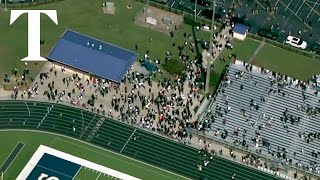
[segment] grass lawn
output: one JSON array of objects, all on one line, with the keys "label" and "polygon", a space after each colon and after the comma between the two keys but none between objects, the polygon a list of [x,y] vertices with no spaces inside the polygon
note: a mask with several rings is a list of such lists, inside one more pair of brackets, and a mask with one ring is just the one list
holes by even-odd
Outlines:
[{"label": "grass lawn", "polygon": [[[44,15],[41,18],[41,39],[45,40],[45,44],[42,46],[41,53],[45,58],[52,48],[66,29],[71,29],[105,41],[134,51],[135,45],[137,42],[139,46],[140,59],[148,49],[150,52],[150,58],[164,60],[166,51],[173,52],[173,58],[178,58],[178,49],[172,47],[172,43],[176,42],[176,46],[184,44],[183,33],[192,34],[192,27],[183,23],[175,33],[175,37],[173,40],[169,35],[136,25],[133,21],[133,17],[143,8],[144,4],[130,0],[115,1],[116,12],[115,15],[108,15],[103,13],[101,7],[104,0],[91,1],[79,0],[63,0],[65,1],[33,7],[30,9],[53,9],[57,10],[58,16],[58,25],[55,25],[49,18]],[[12,26],[9,27],[10,11],[0,11],[0,15],[4,21],[0,21],[0,32],[2,40],[0,42],[0,64],[0,85],[3,85],[3,78],[5,73],[11,74],[11,70],[16,67],[21,75],[24,68],[24,63],[20,62],[21,59],[27,56],[27,15],[23,15],[17,19]],[[33,62],[28,64],[31,76],[38,74],[42,66],[41,64],[35,66]],[[195,32],[195,37],[201,39],[205,38],[208,39],[209,33],[203,31]],[[132,5],[132,9],[127,9],[128,4]],[[149,42],[150,37],[153,41]],[[194,56],[190,55],[191,59]]]},{"label": "grass lawn", "polygon": [[306,81],[313,75],[320,74],[320,61],[315,59],[310,58],[300,55],[296,53],[285,50],[268,44],[266,44],[261,50],[258,54],[256,58],[252,63],[258,66],[260,66],[270,70],[272,70],[291,77]]},{"label": "grass lawn", "polygon": [[[100,149],[84,143],[60,136],[45,133],[35,132],[7,131],[0,131],[0,135],[2,139],[0,143],[1,150],[0,155],[0,164],[2,164],[18,142],[25,143],[24,147],[4,175],[5,179],[15,179],[19,174],[32,156],[40,144],[45,145],[81,158],[110,168],[141,179],[157,179],[161,180],[168,179],[183,179],[183,178],[157,168],[144,164],[105,150]],[[98,178],[95,173],[87,173],[85,169],[78,177],[87,177],[84,179],[92,179],[92,177]],[[101,179],[108,179],[108,177],[101,175]]]},{"label": "grass lawn", "polygon": [[[210,89],[211,91],[217,88],[219,82],[218,82],[222,72],[225,67],[230,64],[231,60],[231,59],[228,58],[228,55],[232,54],[236,54],[237,59],[244,61],[248,61],[251,56],[257,47],[259,46],[260,42],[249,38],[247,38],[243,41],[242,41],[235,39],[231,40],[234,47],[232,50],[223,49],[223,50],[219,55],[214,63],[214,68],[211,73],[210,84],[211,88]],[[220,58],[224,57],[228,60],[225,62],[221,61]]]},{"label": "grass lawn", "polygon": [[97,179],[101,176],[100,173],[100,172],[84,167],[81,167],[81,168],[75,177],[75,180],[79,180],[94,179],[92,180]]},{"label": "grass lawn", "polygon": [[[225,49],[220,53],[218,58],[216,59],[220,61],[220,57],[226,57],[228,60],[227,56],[231,54],[235,54],[237,59],[243,61],[248,61],[251,56],[259,45],[260,43],[261,42],[250,38],[247,38],[243,41],[235,39],[232,40],[232,44],[234,48],[232,50],[228,49],[229,50]],[[216,64],[219,65],[219,64],[216,60]]]}]

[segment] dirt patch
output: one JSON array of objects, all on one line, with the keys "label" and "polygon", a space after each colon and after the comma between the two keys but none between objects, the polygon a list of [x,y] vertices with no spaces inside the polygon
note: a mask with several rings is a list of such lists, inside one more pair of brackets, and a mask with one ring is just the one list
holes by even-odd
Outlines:
[{"label": "dirt patch", "polygon": [[[170,35],[170,31],[172,31],[182,23],[183,23],[183,16],[179,15],[160,9],[150,6],[146,7],[139,12],[135,18],[135,23],[141,26],[153,29],[157,31],[163,32]],[[154,20],[154,24],[149,23],[148,24],[147,19],[152,20]],[[168,26],[168,21],[170,18],[171,22]],[[165,20],[167,23],[164,23],[164,18]]]}]

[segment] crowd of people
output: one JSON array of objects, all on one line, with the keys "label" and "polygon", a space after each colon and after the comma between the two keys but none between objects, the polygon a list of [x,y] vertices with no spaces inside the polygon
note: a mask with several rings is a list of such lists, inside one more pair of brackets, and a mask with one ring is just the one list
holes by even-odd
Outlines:
[{"label": "crowd of people", "polygon": [[[295,165],[300,168],[308,170],[314,173],[319,173],[320,168],[316,160],[320,154],[320,150],[316,148],[318,146],[312,145],[312,150],[308,149],[305,153],[302,147],[301,152],[307,156],[312,156],[315,160],[310,160],[310,164],[302,163],[296,154],[291,148],[284,148],[279,144],[275,143],[271,144],[265,132],[272,130],[274,125],[280,122],[285,130],[287,134],[292,133],[292,127],[302,126],[301,122],[304,115],[309,119],[313,118],[317,119],[319,113],[318,100],[312,100],[309,98],[317,98],[317,94],[315,90],[315,86],[313,82],[305,82],[261,68],[253,67],[252,65],[242,62],[243,67],[238,69],[244,69],[234,73],[229,73],[225,76],[221,87],[218,91],[219,101],[214,104],[208,111],[202,122],[199,122],[198,129],[217,138],[234,144],[234,146],[240,146],[248,150],[249,146],[247,141],[248,137],[253,142],[251,143],[257,150],[261,154],[261,148],[265,148],[269,154],[283,165]],[[270,87],[267,91],[266,95],[262,95],[259,100],[252,99],[248,102],[247,109],[236,107],[233,105],[240,102],[233,101],[234,96],[230,92],[225,93],[228,86],[235,84],[239,87],[240,93],[245,88],[247,92],[253,85],[258,87],[260,82],[255,82],[256,78],[251,77],[259,73],[266,78],[266,81],[270,80]],[[261,109],[271,96],[278,96],[279,98],[290,97],[301,98],[303,104],[296,104],[296,109],[288,106],[276,118],[264,108]],[[315,143],[319,140],[320,134],[316,129],[312,132],[301,127],[301,131],[297,134],[302,140],[308,144]],[[230,111],[234,112],[240,110],[239,118],[246,120],[242,123],[248,123],[255,133],[254,135],[248,134],[248,130],[246,125],[240,125],[239,121],[231,119],[228,115]],[[289,87],[299,89],[297,94],[285,89]],[[224,128],[217,127],[216,123],[222,123]],[[230,126],[234,123],[234,129],[230,129]],[[254,68],[255,70],[254,74],[251,74]],[[234,79],[229,77],[234,75]],[[241,66],[239,61],[236,62]],[[246,78],[245,82],[241,81]],[[238,137],[241,132],[242,136]],[[265,86],[260,87],[265,89]],[[244,83],[247,81],[251,83]],[[251,97],[257,99],[255,96]],[[292,162],[296,159],[295,163]]]},{"label": "crowd of people", "polygon": [[[66,67],[53,66],[47,71],[42,72],[36,82],[31,86],[21,92],[21,83],[15,87],[11,97],[15,100],[17,97],[33,99],[37,97],[44,98],[50,101],[59,102],[67,102],[78,107],[87,109],[93,112],[105,115],[133,125],[153,131],[177,140],[183,143],[191,143],[192,135],[188,129],[205,130],[213,128],[210,120],[199,121],[196,116],[196,112],[200,105],[200,103],[204,97],[199,93],[199,84],[196,80],[201,74],[204,68],[195,58],[195,46],[206,41],[199,39],[194,39],[191,34],[184,33],[183,37],[178,38],[184,38],[185,43],[179,44],[173,43],[172,47],[177,49],[178,55],[184,64],[184,73],[174,78],[165,78],[160,81],[154,81],[161,71],[155,72],[149,76],[142,75],[136,71],[135,66],[130,69],[120,85],[100,78],[91,78],[75,73],[70,73],[66,71]],[[232,49],[233,47],[230,39],[232,32],[225,34],[215,33],[212,39],[213,45],[211,54],[214,58],[224,47]],[[291,78],[274,73],[271,81],[271,85],[286,86],[291,85],[295,82],[300,88],[309,88],[308,84]],[[204,142],[204,148],[199,151],[199,154],[206,155],[206,159],[198,165],[201,168],[203,166],[207,167],[216,153],[208,142]],[[262,163],[259,157],[250,154],[242,157],[242,162],[248,165],[270,167],[267,163]],[[211,113],[208,119],[214,120],[216,115],[222,117],[230,112],[232,107],[228,106],[229,96],[224,96],[227,108],[223,108],[218,104],[215,109],[217,114]],[[285,111],[283,114],[282,122],[299,123],[300,119]],[[314,116],[320,112],[318,107],[298,106],[299,110],[308,112],[310,116]],[[269,147],[270,143],[257,132],[251,141],[257,142],[262,141],[264,146]],[[300,132],[301,137],[310,141],[312,137],[319,138],[320,133],[317,132],[311,133]],[[226,129],[217,129],[214,136],[221,136],[223,140],[227,140],[229,131]],[[167,51],[165,60],[155,58],[154,62],[158,65],[165,61],[169,61],[173,52]],[[229,20],[233,17],[226,14],[222,21],[224,27],[235,25]],[[278,153],[274,155],[287,160],[286,149],[279,149]],[[235,126],[231,134],[238,136],[240,131],[246,133],[246,129]],[[251,109],[259,110],[259,106],[253,99],[249,104]],[[262,114],[263,118],[269,119],[265,126],[271,126],[273,119]],[[248,148],[248,143],[244,141],[233,142]],[[248,72],[252,71],[252,66],[243,63]],[[236,74],[237,78],[242,78],[246,72],[242,72]],[[145,58],[149,61],[151,60],[149,52],[146,52]],[[234,152],[230,149],[230,157],[236,158]],[[251,119],[244,109],[241,114]],[[260,73],[265,74],[269,71],[262,68]],[[270,93],[279,92],[271,87]],[[224,79],[227,85],[231,83],[228,79]],[[256,125],[254,121],[248,120],[253,126]],[[319,156],[318,152],[314,152],[312,156]],[[225,117],[223,124],[229,123]],[[134,48],[139,49],[139,44],[136,44]],[[235,179],[236,173],[231,178]],[[222,150],[218,152],[222,156]],[[173,31],[171,37],[175,36]],[[260,101],[265,101],[263,97]],[[261,126],[260,129],[265,128]]]}]

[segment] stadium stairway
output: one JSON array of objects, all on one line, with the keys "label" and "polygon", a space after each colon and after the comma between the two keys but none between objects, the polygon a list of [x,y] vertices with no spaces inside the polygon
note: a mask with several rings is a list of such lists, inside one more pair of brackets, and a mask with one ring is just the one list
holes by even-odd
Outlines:
[{"label": "stadium stairway", "polygon": [[[320,144],[318,139],[308,143],[297,136],[299,132],[311,133],[320,132],[320,116],[308,117],[305,112],[297,111],[297,105],[304,105],[302,94],[303,90],[290,85],[281,89],[281,93],[276,92],[268,95],[270,88],[277,91],[279,88],[274,85],[271,88],[271,81],[269,78],[271,71],[267,74],[261,74],[261,70],[256,67],[254,67],[252,72],[248,72],[241,63],[236,63],[231,66],[228,72],[227,79],[233,83],[224,82],[219,91],[212,106],[208,108],[211,110],[206,116],[206,120],[210,120],[211,114],[217,113],[217,104],[222,109],[223,116],[215,115],[215,119],[211,126],[211,131],[209,135],[214,136],[214,132],[218,129],[223,133],[226,128],[229,132],[227,140],[230,144],[237,140],[241,142],[244,138],[250,147],[246,151],[256,151],[255,143],[250,139],[254,138],[257,131],[261,134],[261,137],[267,140],[270,144],[270,150],[262,145],[261,140],[258,149],[260,149],[262,154],[270,158],[270,152],[277,152],[283,148],[287,150],[287,157],[293,160],[293,164],[299,162],[306,167],[310,165],[310,161],[319,162],[319,160],[311,156],[312,151],[320,152]],[[284,124],[280,119],[286,109],[290,115],[301,118],[300,123],[292,125],[290,122],[287,123],[288,129],[284,129]],[[307,97],[305,104],[308,104],[314,107],[319,107],[319,98],[314,95],[312,90],[308,90],[304,92]],[[250,108],[250,101],[252,100],[259,105],[259,109]],[[241,130],[238,136],[233,135],[233,130],[238,126]],[[241,71],[245,72],[243,77],[237,79],[235,75]],[[268,121],[272,116],[271,127],[264,127]],[[223,112],[229,107],[232,109],[226,114]],[[241,109],[246,111],[246,117],[241,113]],[[223,118],[227,119],[226,125],[223,125]],[[225,104],[226,95],[228,98],[228,105]],[[265,98],[265,102],[260,101],[263,96]],[[240,85],[244,87],[240,91]],[[281,95],[284,90],[285,96]],[[244,133],[244,128],[248,133]],[[257,128],[261,125],[261,129]]]}]

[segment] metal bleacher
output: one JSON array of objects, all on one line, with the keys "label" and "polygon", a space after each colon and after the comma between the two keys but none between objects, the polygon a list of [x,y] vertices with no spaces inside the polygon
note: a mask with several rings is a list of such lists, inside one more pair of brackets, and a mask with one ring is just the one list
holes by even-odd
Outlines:
[{"label": "metal bleacher", "polygon": [[[221,139],[221,134],[217,135],[215,134],[217,130],[223,134],[228,130],[227,142],[242,147],[249,152],[258,151],[265,156],[271,158],[276,159],[284,164],[290,164],[294,165],[301,164],[300,167],[306,169],[312,168],[312,172],[319,175],[319,171],[315,172],[317,166],[320,170],[320,155],[316,158],[310,154],[313,152],[320,153],[320,139],[314,138],[308,143],[299,136],[299,132],[304,133],[320,133],[320,115],[318,114],[312,117],[308,116],[306,112],[299,111],[297,105],[310,105],[310,107],[320,107],[320,95],[317,96],[312,88],[304,90],[300,87],[294,86],[299,81],[288,77],[287,82],[291,79],[291,85],[284,86],[281,90],[277,85],[270,86],[273,79],[272,72],[268,71],[264,74],[261,73],[261,68],[253,66],[252,71],[246,70],[246,64],[240,61],[237,61],[231,65],[227,74],[227,78],[223,81],[216,97],[211,104],[204,118],[209,125],[207,135]],[[300,117],[300,122],[295,124],[287,123],[288,128],[284,128],[284,122],[280,120],[283,115],[284,111],[295,117]],[[256,148],[256,141],[251,140],[256,137],[256,132],[260,133],[260,137],[269,142],[269,148],[262,145],[261,139]],[[281,152],[286,151],[286,158],[292,160],[292,164],[281,158],[273,158],[277,152]],[[258,110],[250,107],[251,100],[259,106]],[[235,127],[241,128],[237,136],[233,134]],[[235,75],[241,71],[245,74],[240,78]],[[243,140],[247,143],[248,147],[241,145]],[[222,124],[224,119],[226,119],[226,125]],[[271,124],[270,128],[266,125],[267,122]],[[305,102],[303,96],[303,91],[306,97]],[[269,94],[271,88],[275,91]],[[265,101],[260,100],[264,97]],[[226,110],[229,106],[230,111]],[[241,143],[235,143],[236,140]],[[228,104],[225,103],[227,98]],[[245,116],[242,112],[246,112]],[[240,86],[243,87],[242,91]]]}]

